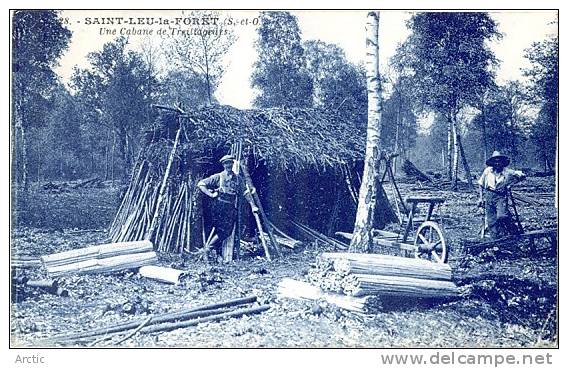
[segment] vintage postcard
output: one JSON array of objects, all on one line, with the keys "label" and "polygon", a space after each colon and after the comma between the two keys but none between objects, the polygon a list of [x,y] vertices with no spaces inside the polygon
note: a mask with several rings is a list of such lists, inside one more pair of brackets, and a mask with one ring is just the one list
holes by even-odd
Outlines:
[{"label": "vintage postcard", "polygon": [[[11,50],[10,140],[11,144],[10,341],[11,348],[299,348],[558,348],[558,165],[559,10],[446,11],[382,10],[11,10],[10,14]],[[547,364],[548,353],[479,356],[475,350],[460,355],[383,352],[381,364],[450,364]],[[15,363],[42,363],[24,351]]]}]

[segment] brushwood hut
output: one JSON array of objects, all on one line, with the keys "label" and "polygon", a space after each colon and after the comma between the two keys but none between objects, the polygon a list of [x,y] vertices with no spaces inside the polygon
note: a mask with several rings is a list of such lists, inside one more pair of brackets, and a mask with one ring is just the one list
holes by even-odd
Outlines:
[{"label": "brushwood hut", "polygon": [[[202,178],[220,171],[219,158],[240,146],[241,160],[247,167],[267,217],[274,225],[295,237],[302,238],[291,222],[300,223],[327,235],[337,231],[351,231],[355,217],[358,174],[361,170],[364,156],[365,134],[353,124],[339,120],[333,114],[317,109],[268,109],[242,110],[226,106],[217,106],[185,111],[162,107],[154,124],[145,131],[145,145],[135,165],[130,183],[110,230],[113,241],[152,240],[157,250],[168,252],[192,251],[204,245],[210,227],[208,216],[208,198],[198,190],[196,184]],[[244,211],[243,221],[245,232],[254,233],[252,217]]]}]

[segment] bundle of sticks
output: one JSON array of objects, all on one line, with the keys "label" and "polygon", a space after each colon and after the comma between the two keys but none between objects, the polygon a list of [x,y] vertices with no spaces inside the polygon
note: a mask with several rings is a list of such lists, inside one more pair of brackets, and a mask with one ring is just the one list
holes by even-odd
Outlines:
[{"label": "bundle of sticks", "polygon": [[111,340],[109,346],[116,346],[138,333],[153,333],[171,331],[176,329],[190,327],[205,322],[214,322],[227,319],[262,313],[270,308],[268,305],[251,305],[257,302],[256,296],[249,296],[230,300],[157,315],[148,316],[142,319],[135,320],[86,331],[61,334],[42,341],[42,345],[46,346],[61,345],[67,346],[78,345],[94,346],[107,340]]},{"label": "bundle of sticks", "polygon": [[356,297],[373,295],[385,297],[392,296],[414,298],[439,299],[453,298],[459,295],[457,286],[452,282],[452,271],[448,264],[435,263],[420,259],[374,254],[346,253],[323,253],[316,262],[316,268],[308,273],[309,281],[325,290],[337,292]]},{"label": "bundle of sticks", "polygon": [[192,222],[199,214],[194,213],[196,207],[197,199],[195,180],[190,176],[186,179],[168,180],[162,188],[159,181],[164,174],[146,161],[142,161],[138,166],[136,174],[133,178],[112,224],[109,231],[112,241],[117,242],[150,239],[154,241],[157,251],[181,253],[184,249],[189,251],[193,237],[201,236],[201,234],[196,234]]},{"label": "bundle of sticks", "polygon": [[135,268],[156,263],[158,259],[156,254],[153,250],[153,244],[149,241],[135,241],[129,242],[113,243],[98,245],[42,256],[41,261],[46,269],[49,276],[54,277],[69,274],[110,273]]}]

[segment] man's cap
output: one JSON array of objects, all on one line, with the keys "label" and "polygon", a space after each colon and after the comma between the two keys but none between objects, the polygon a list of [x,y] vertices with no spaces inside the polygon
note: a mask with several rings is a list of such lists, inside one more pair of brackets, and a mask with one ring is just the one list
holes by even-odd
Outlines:
[{"label": "man's cap", "polygon": [[223,164],[224,162],[229,161],[234,161],[235,159],[233,155],[231,155],[229,154],[224,156],[218,161]]},{"label": "man's cap", "polygon": [[492,167],[496,165],[500,165],[504,167],[508,166],[510,163],[510,158],[507,156],[500,153],[499,151],[495,150],[491,156],[491,157],[486,160],[486,165]]}]

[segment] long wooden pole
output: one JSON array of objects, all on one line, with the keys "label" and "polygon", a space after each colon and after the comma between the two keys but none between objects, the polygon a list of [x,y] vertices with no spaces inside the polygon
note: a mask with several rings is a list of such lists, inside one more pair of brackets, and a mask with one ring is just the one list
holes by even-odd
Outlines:
[{"label": "long wooden pole", "polygon": [[156,228],[160,221],[161,216],[162,204],[164,196],[164,193],[172,164],[176,153],[180,138],[181,133],[183,126],[183,120],[178,116],[179,126],[174,143],[174,144],[170,153],[167,165],[164,174],[160,188],[156,206],[153,216],[151,224],[145,235],[145,240],[150,240]]},{"label": "long wooden pole", "polygon": [[243,163],[242,168],[245,178],[248,189],[251,191],[252,198],[260,213],[260,218],[264,224],[269,237],[269,239],[272,245],[276,250],[279,256],[282,256],[281,251],[278,244],[275,239],[271,226],[270,222],[267,217],[253,182],[248,169],[248,164],[246,161],[247,160],[245,157],[245,162]]},{"label": "long wooden pole", "polygon": [[[257,296],[249,296],[247,297],[239,298],[217,303],[201,306],[179,311],[172,312],[161,315],[154,315],[152,319],[148,324],[152,324],[165,322],[182,319],[188,316],[192,317],[203,316],[203,314],[195,314],[195,312],[206,311],[213,311],[245,304],[253,303],[257,300]],[[93,337],[116,332],[124,331],[136,328],[143,322],[140,320],[136,320],[115,325],[77,333],[58,335],[48,339],[52,341],[71,341],[84,338]]]}]

